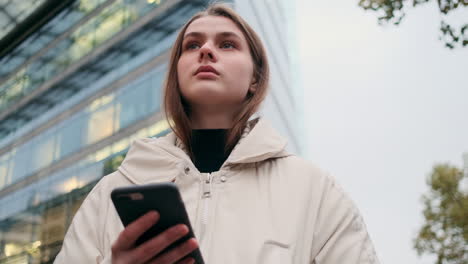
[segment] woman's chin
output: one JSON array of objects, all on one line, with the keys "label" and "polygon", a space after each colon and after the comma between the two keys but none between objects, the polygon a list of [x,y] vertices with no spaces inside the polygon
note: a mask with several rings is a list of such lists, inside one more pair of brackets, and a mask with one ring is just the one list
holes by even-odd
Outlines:
[{"label": "woman's chin", "polygon": [[198,91],[194,94],[191,94],[191,96],[186,97],[190,103],[194,105],[217,106],[221,106],[232,105],[233,101],[233,99],[231,95],[214,90],[203,89]]},{"label": "woman's chin", "polygon": [[234,102],[242,102],[245,97],[242,92],[239,91],[239,93],[233,91],[227,87],[219,83],[208,81],[204,83],[200,82],[193,85],[187,89],[182,89],[182,93],[188,102],[198,105],[205,105],[212,104],[216,105],[223,104],[231,104]]},{"label": "woman's chin", "polygon": [[201,95],[203,95],[203,97],[208,96],[212,96],[216,97],[223,96],[223,94],[226,94],[226,89],[218,83],[216,83],[212,81],[201,81],[191,87],[189,91],[189,94],[195,97],[197,97]]}]

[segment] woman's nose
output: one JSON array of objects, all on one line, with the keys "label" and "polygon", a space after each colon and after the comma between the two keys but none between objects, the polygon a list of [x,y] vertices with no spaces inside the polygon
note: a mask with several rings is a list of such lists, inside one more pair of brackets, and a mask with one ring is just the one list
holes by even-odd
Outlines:
[{"label": "woman's nose", "polygon": [[209,60],[215,62],[216,62],[217,58],[215,54],[214,50],[211,44],[210,43],[206,43],[199,49],[200,54],[199,58],[200,62],[204,60]]}]

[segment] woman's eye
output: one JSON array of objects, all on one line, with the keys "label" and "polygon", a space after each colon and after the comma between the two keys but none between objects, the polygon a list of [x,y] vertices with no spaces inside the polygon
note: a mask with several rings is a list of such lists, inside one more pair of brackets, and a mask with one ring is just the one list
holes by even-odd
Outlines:
[{"label": "woman's eye", "polygon": [[190,43],[186,45],[186,49],[189,50],[191,50],[199,48],[199,45],[196,43]]},{"label": "woman's eye", "polygon": [[235,48],[234,44],[230,42],[225,42],[221,44],[221,48],[226,49],[230,49]]}]

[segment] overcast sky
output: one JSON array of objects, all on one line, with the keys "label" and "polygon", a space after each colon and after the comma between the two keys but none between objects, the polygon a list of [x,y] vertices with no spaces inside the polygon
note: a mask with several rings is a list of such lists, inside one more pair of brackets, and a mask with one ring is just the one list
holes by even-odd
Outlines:
[{"label": "overcast sky", "polygon": [[[303,117],[307,142],[306,157],[335,175],[357,204],[363,214],[382,263],[421,264],[433,264],[432,258],[419,258],[412,247],[412,240],[423,220],[420,197],[427,190],[425,180],[433,165],[438,162],[447,162],[462,167],[462,152],[468,152],[468,48],[448,51],[439,40],[439,14],[436,3],[409,10],[408,15],[399,27],[377,25],[375,14],[361,9],[357,6],[358,0],[296,0],[296,36],[298,41],[302,94]],[[468,22],[468,11],[456,14],[454,21]]]}]

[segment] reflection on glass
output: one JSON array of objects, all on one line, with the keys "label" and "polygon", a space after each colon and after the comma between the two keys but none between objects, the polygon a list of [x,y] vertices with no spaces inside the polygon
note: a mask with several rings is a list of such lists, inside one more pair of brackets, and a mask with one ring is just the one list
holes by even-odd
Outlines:
[{"label": "reflection on glass", "polygon": [[22,213],[15,216],[14,221],[4,222],[0,222],[0,229],[3,234],[2,239],[5,246],[3,250],[0,254],[0,256],[4,256],[9,257],[19,254],[25,251],[30,251],[32,247],[31,235],[33,232],[32,217],[27,213]]},{"label": "reflection on glass", "polygon": [[0,38],[2,38],[8,34],[15,26],[22,22],[29,15],[41,4],[46,0],[32,0],[28,1],[14,0],[11,1],[5,1],[7,2],[2,1],[2,8],[0,12],[0,16],[2,20],[1,23],[2,28],[0,28]]},{"label": "reflection on glass", "polygon": [[25,166],[26,164],[30,164],[31,158],[31,152],[24,146],[20,146],[16,152],[14,153],[12,162],[11,166],[13,167],[13,173],[12,182],[14,182],[20,179],[25,175],[28,173],[30,166]]},{"label": "reflection on glass", "polygon": [[96,158],[96,162],[103,160],[111,155],[112,151],[112,146],[107,146],[96,152],[95,156]]},{"label": "reflection on glass", "polygon": [[132,123],[141,117],[144,110],[144,104],[142,104],[139,101],[138,103],[139,97],[145,97],[145,95],[140,95],[135,91],[130,91],[117,99],[116,106],[117,114],[118,118],[118,122],[120,126],[125,127]]},{"label": "reflection on glass", "polygon": [[83,168],[79,171],[78,178],[81,185],[86,185],[101,178],[103,176],[103,162],[99,162]]},{"label": "reflection on glass", "polygon": [[169,127],[169,124],[166,119],[164,119],[156,123],[148,128],[148,135],[146,136],[151,136],[160,135],[164,134],[165,131],[168,131]]},{"label": "reflection on glass", "polygon": [[41,226],[40,235],[39,235],[41,243],[45,245],[55,243],[53,242],[58,242],[62,240],[65,234],[66,218],[66,202],[61,204],[55,205],[51,204],[51,207],[45,208],[43,215]]},{"label": "reflection on glass", "polygon": [[1,157],[0,158],[0,188],[10,183],[11,181],[10,175],[11,177],[10,168],[10,162],[8,152],[7,154]]},{"label": "reflection on glass", "polygon": [[113,144],[112,145],[112,153],[119,153],[123,151],[128,148],[130,143],[128,139],[129,138],[124,138],[118,141]]},{"label": "reflection on glass", "polygon": [[60,248],[64,234],[70,223],[71,218],[69,217],[74,215],[92,186],[90,186],[68,195],[67,199],[57,199],[41,204],[40,206],[32,207],[25,211],[6,221],[0,221],[0,263],[47,263],[54,258]]},{"label": "reflection on glass", "polygon": [[[0,77],[2,78],[11,72],[21,64],[25,62],[32,54],[36,53],[43,48],[53,40],[54,36],[58,36],[68,30],[73,25],[85,16],[102,4],[105,0],[83,0],[79,1],[76,1],[71,4],[43,26],[40,31],[35,32],[15,48],[14,51],[0,59],[0,63],[2,66],[0,69]],[[20,4],[28,6],[28,11],[33,11],[34,7],[30,1],[17,0],[16,2],[11,1],[10,4],[15,7]],[[0,16],[0,22],[2,17]]]},{"label": "reflection on glass", "polygon": [[21,246],[18,245],[13,243],[9,243],[5,245],[5,256],[9,257],[20,253],[22,252],[22,250]]},{"label": "reflection on glass", "polygon": [[76,151],[83,145],[82,141],[82,137],[85,125],[85,121],[84,116],[78,116],[73,118],[66,122],[63,127],[59,128],[57,131],[57,140],[58,144],[57,151],[57,160],[70,154]]},{"label": "reflection on glass", "polygon": [[91,144],[103,139],[112,135],[114,131],[114,127],[113,126],[114,122],[115,109],[113,104],[109,104],[89,114],[89,119],[87,131],[87,136],[86,140],[87,144]]},{"label": "reflection on glass", "polygon": [[81,185],[76,176],[69,178],[55,185],[56,187],[56,193],[66,193],[70,192],[75,189],[79,188]]},{"label": "reflection on glass", "polygon": [[[47,57],[42,60],[37,60],[26,66],[12,77],[13,82],[9,81],[5,84],[0,86],[0,91],[5,91],[6,96],[0,95],[0,110],[4,109],[9,105],[20,98],[27,91],[32,91],[49,79],[64,71],[69,66],[74,63],[123,30],[138,19],[159,5],[151,4],[143,0],[137,1],[116,1],[112,4],[104,8],[102,12],[87,21],[73,32],[70,37],[62,41],[53,49],[43,56]],[[29,80],[30,75],[36,75],[32,82],[22,83],[24,79]]]},{"label": "reflection on glass", "polygon": [[93,33],[95,37],[95,43],[102,43],[118,32],[126,25],[131,22],[135,21],[138,17],[138,13],[131,9],[120,6],[115,6],[114,8],[105,13],[101,16],[96,17],[96,22],[99,26],[95,28]]},{"label": "reflection on glass", "polygon": [[[20,146],[15,150],[0,156],[0,188],[19,180],[89,145],[113,135],[120,130],[131,125],[136,121],[147,117],[159,109],[159,97],[162,78],[165,68],[161,67],[145,74],[136,80],[114,92],[96,99],[87,107],[62,123]],[[108,146],[89,156],[82,166],[87,166],[105,161],[110,157],[127,149],[131,141],[136,138],[142,138],[158,134],[169,127],[165,121],[139,131],[133,135]],[[32,204],[47,200],[52,193],[47,188],[54,184],[51,182],[45,185],[45,189],[31,194],[29,200],[23,199],[26,195],[19,199],[25,204]],[[77,181],[80,186],[102,176],[102,171],[93,174],[78,176]],[[84,183],[80,178],[85,178]],[[66,178],[70,176],[62,176]]]},{"label": "reflection on glass", "polygon": [[0,209],[10,210],[15,216],[7,219],[0,217],[0,245],[9,245],[5,247],[0,247],[0,263],[29,263],[20,261],[31,259],[44,262],[52,260],[58,252],[63,238],[72,218],[88,193],[99,178],[116,170],[123,160],[125,154],[115,152],[131,138],[152,136],[152,133],[165,134],[168,129],[167,121],[161,120],[153,125],[138,131],[134,134],[105,148],[101,153],[106,153],[110,156],[105,158],[101,154],[95,153],[105,159],[96,163],[88,164],[77,163],[78,169],[72,167],[63,170],[17,192],[0,200]]},{"label": "reflection on glass", "polygon": [[74,189],[83,187],[107,174],[115,171],[122,161],[129,144],[133,140],[139,138],[145,138],[156,135],[161,136],[165,134],[169,131],[169,126],[167,120],[161,120],[149,127],[141,129],[135,133],[91,154],[81,161],[68,168],[64,169],[21,190],[0,199],[0,220],[7,216],[23,210],[29,206],[36,206],[53,198],[58,195],[66,193]]},{"label": "reflection on glass", "polygon": [[38,170],[48,165],[53,162],[55,154],[55,135],[44,135],[44,136],[41,140],[37,142],[37,144],[33,150],[32,161],[32,166],[31,170]]}]

